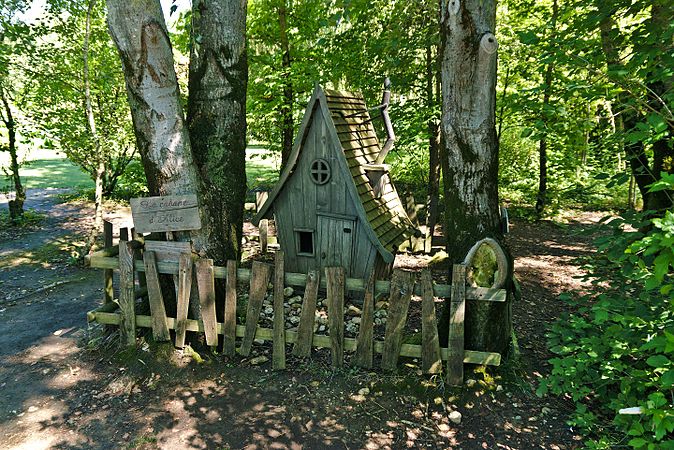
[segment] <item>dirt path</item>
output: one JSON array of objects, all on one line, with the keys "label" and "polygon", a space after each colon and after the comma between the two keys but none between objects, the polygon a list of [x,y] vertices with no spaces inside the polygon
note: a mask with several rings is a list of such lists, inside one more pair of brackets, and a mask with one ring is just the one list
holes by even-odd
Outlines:
[{"label": "dirt path", "polygon": [[[516,223],[509,238],[523,290],[523,300],[514,305],[514,319],[522,354],[520,362],[492,372],[467,374],[472,387],[444,390],[432,380],[424,385],[412,367],[407,375],[395,376],[347,370],[335,374],[329,367],[329,354],[319,352],[309,363],[289,359],[290,370],[279,373],[270,371],[269,362],[253,367],[250,359],[225,360],[205,355],[207,361],[200,365],[185,357],[174,356],[171,364],[143,346],[137,357],[123,355],[111,356],[115,341],[102,339],[99,330],[87,330],[85,312],[100,303],[100,272],[72,267],[56,256],[51,263],[39,249],[81,228],[87,208],[43,203],[43,208],[54,212],[47,224],[22,236],[20,241],[0,236],[0,448],[321,448],[575,448],[581,443],[565,423],[566,405],[550,399],[539,400],[533,393],[539,378],[546,375],[544,336],[546,325],[564,310],[556,295],[565,289],[583,287],[572,277],[579,273],[573,258],[589,253],[588,239],[574,233],[598,218],[587,214],[565,229],[546,223],[534,224]],[[452,410],[462,413],[460,424],[449,420]],[[269,355],[269,348],[257,346],[256,355]]]}]

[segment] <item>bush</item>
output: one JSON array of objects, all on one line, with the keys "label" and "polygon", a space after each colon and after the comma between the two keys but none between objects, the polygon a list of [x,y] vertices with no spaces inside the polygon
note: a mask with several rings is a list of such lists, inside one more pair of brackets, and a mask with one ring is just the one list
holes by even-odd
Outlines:
[{"label": "bush", "polygon": [[131,198],[146,196],[148,192],[147,181],[142,163],[139,158],[135,158],[128,164],[123,173],[119,178],[111,197],[118,200],[128,200]]},{"label": "bush", "polygon": [[[600,252],[587,267],[595,292],[575,298],[568,294],[563,297],[577,307],[576,312],[561,318],[553,326],[548,336],[550,349],[557,356],[551,359],[552,373],[538,388],[539,396],[549,392],[572,399],[577,407],[569,423],[593,438],[588,443],[589,448],[608,448],[621,443],[637,449],[674,448],[671,434],[674,430],[674,282],[672,275],[674,264],[674,212],[668,211],[663,218],[648,220],[641,214],[626,214],[605,224],[611,232],[595,241]],[[641,406],[641,414],[621,416],[619,409]],[[636,231],[642,228],[651,228],[648,232]]]}]

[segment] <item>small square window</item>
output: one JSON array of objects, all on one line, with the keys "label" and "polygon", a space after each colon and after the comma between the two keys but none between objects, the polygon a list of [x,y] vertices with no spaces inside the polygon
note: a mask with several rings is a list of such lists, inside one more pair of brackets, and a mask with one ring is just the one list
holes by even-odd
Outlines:
[{"label": "small square window", "polygon": [[296,244],[297,254],[300,256],[314,256],[315,252],[314,247],[314,231],[310,230],[296,229],[295,232],[296,240]]}]

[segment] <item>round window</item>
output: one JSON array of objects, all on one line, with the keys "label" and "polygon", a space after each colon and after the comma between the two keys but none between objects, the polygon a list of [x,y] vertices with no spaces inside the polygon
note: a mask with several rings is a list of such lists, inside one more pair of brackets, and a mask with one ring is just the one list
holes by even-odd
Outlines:
[{"label": "round window", "polygon": [[314,160],[311,164],[310,173],[312,181],[317,184],[320,185],[326,184],[330,179],[331,175],[331,170],[329,165],[327,161],[321,158]]}]

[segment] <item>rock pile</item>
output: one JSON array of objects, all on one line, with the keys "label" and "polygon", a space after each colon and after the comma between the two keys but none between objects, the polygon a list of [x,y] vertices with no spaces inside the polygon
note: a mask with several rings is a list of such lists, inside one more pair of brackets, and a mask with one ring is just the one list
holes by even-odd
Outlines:
[{"label": "rock pile", "polygon": [[[286,323],[286,328],[296,332],[299,325],[303,299],[301,295],[297,295],[292,287],[286,287],[284,290],[284,312]],[[345,336],[350,337],[356,337],[360,327],[362,312],[359,306],[347,302],[344,309],[345,319]],[[328,313],[327,300],[324,298],[318,298],[316,308],[314,324],[314,332],[320,334],[328,334]],[[272,327],[274,311],[273,304],[273,294],[270,293],[263,301],[263,305],[260,315],[260,326],[265,327]],[[384,301],[379,301],[375,304],[374,321],[375,327],[382,326],[386,324],[388,302]]]}]

